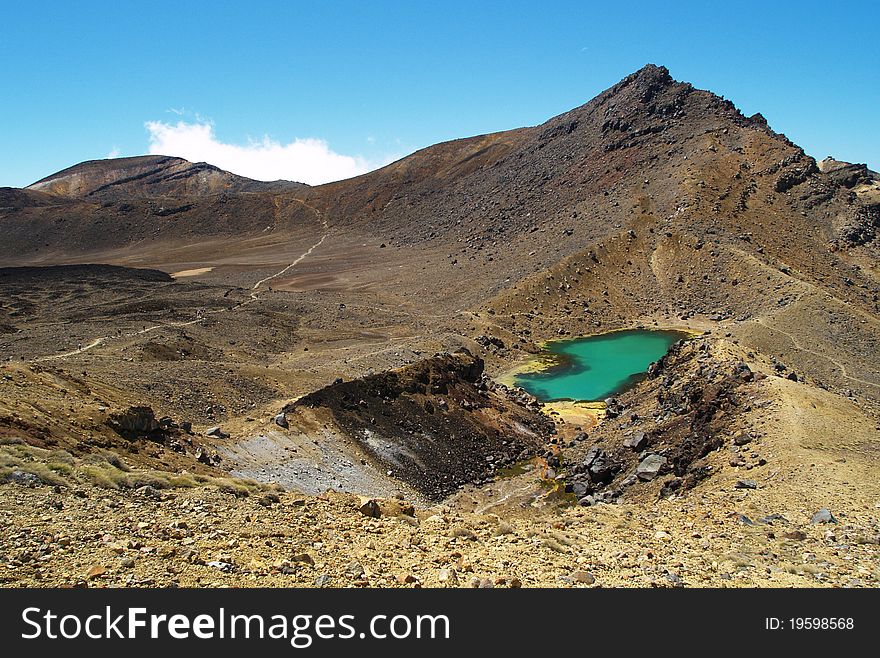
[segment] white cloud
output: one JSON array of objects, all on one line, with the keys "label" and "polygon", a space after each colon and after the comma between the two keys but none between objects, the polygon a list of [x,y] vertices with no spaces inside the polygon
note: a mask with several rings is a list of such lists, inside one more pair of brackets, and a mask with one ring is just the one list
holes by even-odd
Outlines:
[{"label": "white cloud", "polygon": [[114,146],[111,151],[106,154],[105,159],[111,159],[120,157],[121,153],[121,152],[119,148],[120,147]]},{"label": "white cloud", "polygon": [[326,141],[315,138],[298,138],[286,145],[265,136],[259,141],[252,140],[246,145],[224,143],[215,136],[213,124],[203,121],[192,123],[181,121],[171,124],[160,121],[149,121],[145,125],[149,133],[149,153],[154,154],[181,157],[193,162],[205,162],[234,173],[258,180],[268,181],[286,179],[315,185],[356,176],[388,163],[393,157],[376,162],[357,156],[344,155],[332,151]]}]

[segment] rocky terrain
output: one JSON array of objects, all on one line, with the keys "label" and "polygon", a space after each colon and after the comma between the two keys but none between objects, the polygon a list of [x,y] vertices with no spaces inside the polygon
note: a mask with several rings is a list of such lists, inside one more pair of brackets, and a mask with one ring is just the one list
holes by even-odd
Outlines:
[{"label": "rocky terrain", "polygon": [[[156,155],[82,163],[21,189],[0,188],[0,515],[0,577],[6,585],[589,586],[877,586],[880,408],[877,228],[880,217],[880,178],[866,167],[829,158],[818,163],[757,115],[746,117],[729,101],[673,79],[666,68],[648,65],[581,107],[538,126],[435,145],[362,177],[315,187],[285,182],[259,183],[201,164]],[[600,405],[542,404],[508,385],[547,340],[637,327],[685,330],[695,337],[675,346],[636,387]]]}]

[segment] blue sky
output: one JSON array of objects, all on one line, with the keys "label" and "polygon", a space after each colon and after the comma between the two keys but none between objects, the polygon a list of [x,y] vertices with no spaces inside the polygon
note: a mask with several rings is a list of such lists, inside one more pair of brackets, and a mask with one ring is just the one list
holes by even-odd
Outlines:
[{"label": "blue sky", "polygon": [[22,186],[81,160],[173,149],[208,154],[227,168],[267,179],[290,170],[318,180],[350,175],[439,141],[538,123],[585,102],[647,62],[667,65],[674,77],[726,96],[747,114],[761,111],[772,125],[819,159],[829,154],[880,169],[880,42],[873,5],[820,2],[471,2],[209,2],[178,0],[171,2],[2,2],[4,28],[0,34],[0,70],[4,96],[0,108],[0,185]]}]

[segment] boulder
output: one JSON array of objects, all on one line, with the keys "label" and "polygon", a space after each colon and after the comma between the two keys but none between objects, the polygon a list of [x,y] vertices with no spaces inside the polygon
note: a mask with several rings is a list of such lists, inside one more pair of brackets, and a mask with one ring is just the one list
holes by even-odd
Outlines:
[{"label": "boulder", "polygon": [[595,460],[604,454],[601,448],[597,446],[592,446],[587,452],[585,456],[583,461],[583,465],[584,469],[589,469]]},{"label": "boulder", "polygon": [[753,381],[754,377],[754,374],[746,363],[742,362],[738,362],[734,367],[733,375],[738,378],[745,382]]},{"label": "boulder", "polygon": [[747,433],[743,431],[739,431],[734,435],[733,439],[733,443],[738,446],[742,446],[747,444],[752,441],[752,437]]},{"label": "boulder", "polygon": [[111,414],[107,421],[109,425],[119,433],[130,436],[139,435],[150,434],[159,430],[160,426],[151,407],[147,406],[133,406],[125,411],[117,413]]},{"label": "boulder", "polygon": [[413,505],[402,500],[394,499],[381,499],[376,502],[378,502],[380,514],[387,517],[399,517],[401,516],[414,517],[415,513],[415,509]]},{"label": "boulder", "polygon": [[772,524],[776,522],[788,525],[789,521],[781,514],[777,513],[773,513],[760,519],[759,522],[766,524]]},{"label": "boulder", "polygon": [[456,570],[450,567],[448,567],[440,570],[438,577],[438,581],[446,587],[453,587],[458,585],[459,581]]},{"label": "boulder", "polygon": [[202,447],[197,447],[195,454],[196,459],[201,463],[209,465],[212,463],[211,454],[210,456],[209,452]]},{"label": "boulder", "polygon": [[811,521],[812,524],[827,523],[837,523],[837,520],[832,514],[828,508],[822,508],[812,516]]},{"label": "boulder", "polygon": [[666,458],[661,455],[655,454],[650,454],[643,459],[636,468],[636,475],[639,479],[647,481],[655,478],[666,463]]},{"label": "boulder", "polygon": [[618,417],[622,413],[624,408],[616,398],[610,397],[605,399],[605,414],[606,418],[611,419]]},{"label": "boulder", "polygon": [[636,452],[640,452],[647,447],[648,441],[648,437],[646,433],[642,431],[635,433],[624,440],[623,445],[626,447],[631,449]]},{"label": "boulder", "polygon": [[286,418],[286,415],[283,411],[274,417],[274,423],[278,426],[288,430],[289,424]]},{"label": "boulder", "polygon": [[605,484],[613,479],[614,471],[614,465],[605,453],[601,453],[593,462],[589,468],[589,472],[591,480],[596,483]]},{"label": "boulder", "polygon": [[12,482],[24,486],[32,488],[43,484],[43,480],[36,475],[31,473],[19,470],[14,470],[2,477],[2,481]]}]

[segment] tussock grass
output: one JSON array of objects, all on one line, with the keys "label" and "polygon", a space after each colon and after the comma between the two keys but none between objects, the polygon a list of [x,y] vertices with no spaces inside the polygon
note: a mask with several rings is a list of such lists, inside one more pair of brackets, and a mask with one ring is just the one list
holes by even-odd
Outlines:
[{"label": "tussock grass", "polygon": [[551,550],[558,553],[566,554],[570,552],[568,548],[554,539],[552,538],[545,538],[541,543],[542,546]]},{"label": "tussock grass", "polygon": [[216,483],[220,491],[226,493],[231,494],[237,497],[246,497],[250,495],[250,491],[244,481],[237,481],[231,478],[224,478],[216,480]]},{"label": "tussock grass", "polygon": [[16,470],[32,474],[45,484],[53,486],[70,487],[80,484],[88,484],[109,490],[132,490],[147,486],[158,489],[192,488],[201,486],[215,487],[224,492],[240,498],[259,493],[284,491],[278,484],[262,484],[253,480],[185,473],[177,473],[154,470],[134,470],[115,453],[107,452],[86,455],[78,459],[66,450],[49,450],[28,445],[22,439],[7,439],[0,443],[0,482],[8,480]]},{"label": "tussock grass", "polygon": [[74,467],[70,464],[65,462],[48,462],[47,467],[51,470],[63,476],[69,476],[73,475],[75,471]]},{"label": "tussock grass", "polygon": [[48,468],[47,464],[40,462],[33,462],[20,465],[19,470],[32,474],[37,477],[43,482],[48,485],[65,487],[70,486],[68,481],[62,476]]},{"label": "tussock grass", "polygon": [[65,450],[52,450],[47,456],[47,460],[56,463],[63,463],[72,466],[75,464],[75,459],[72,454]]},{"label": "tussock grass", "polygon": [[460,526],[452,528],[449,532],[449,537],[461,538],[471,540],[476,540],[477,536],[475,532],[469,528]]},{"label": "tussock grass", "polygon": [[193,488],[198,486],[199,484],[191,474],[169,474],[167,478],[170,488]]},{"label": "tussock grass", "polygon": [[96,464],[86,464],[80,471],[85,480],[94,485],[102,488],[111,489],[120,489],[119,479],[114,478],[112,473],[107,469],[102,468]]},{"label": "tussock grass", "polygon": [[573,539],[564,533],[555,530],[551,530],[549,533],[553,540],[564,546],[572,546],[576,543]]},{"label": "tussock grass", "polygon": [[734,552],[730,552],[723,557],[723,561],[732,563],[736,568],[749,568],[754,566],[754,562],[752,558],[744,553]]},{"label": "tussock grass", "polygon": [[514,534],[515,530],[513,526],[503,520],[499,520],[497,525],[494,531],[494,536],[501,536],[505,535]]}]

